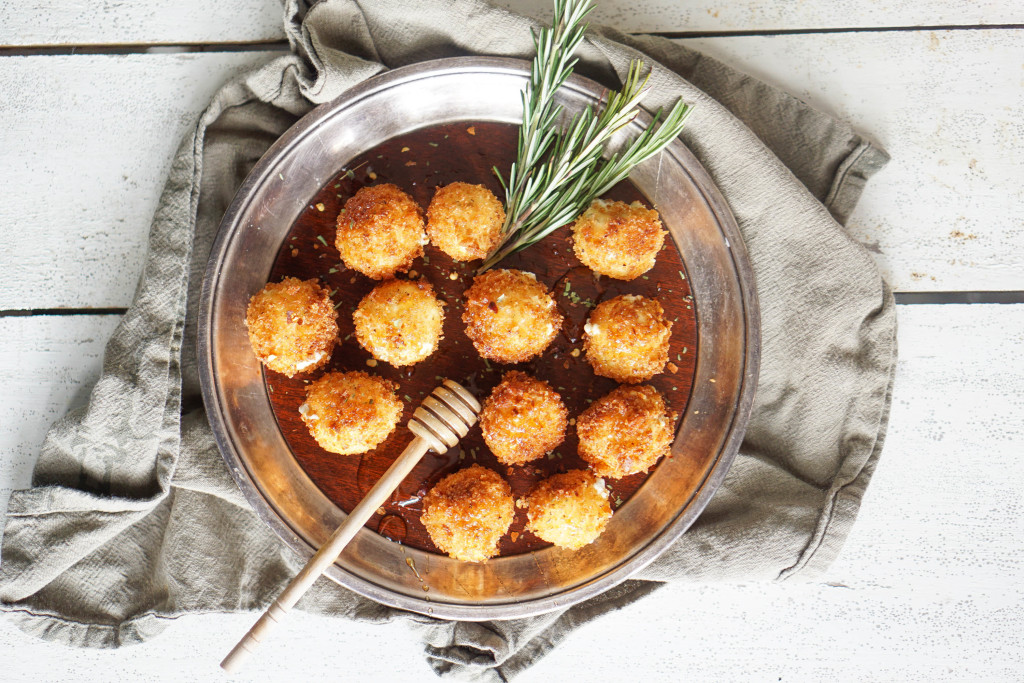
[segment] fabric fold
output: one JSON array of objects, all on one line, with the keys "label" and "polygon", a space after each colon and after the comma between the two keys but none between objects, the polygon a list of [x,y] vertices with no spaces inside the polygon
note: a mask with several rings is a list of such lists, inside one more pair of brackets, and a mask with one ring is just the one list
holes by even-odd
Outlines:
[{"label": "fabric fold", "polygon": [[[31,489],[12,494],[0,555],[0,610],[20,628],[45,638],[77,646],[114,647],[148,639],[182,613],[262,610],[303,563],[253,513],[227,473],[203,413],[196,361],[197,303],[206,261],[221,217],[249,169],[299,117],[378,72],[427,59],[475,54],[531,58],[534,22],[479,0],[421,2],[322,0],[314,5],[288,0],[283,12],[290,51],[223,87],[178,149],[152,226],[146,264],[134,302],[107,347],[102,375],[86,406],[55,424],[42,448]],[[870,257],[842,228],[871,176],[888,160],[885,152],[844,124],[745,74],[672,41],[592,26],[579,53],[578,72],[615,88],[632,59],[643,58],[652,70],[649,108],[667,107],[679,97],[697,106],[681,138],[706,167],[737,218],[754,269],[762,311],[762,370],[747,436],[723,485],[689,532],[635,577],[586,602],[534,618],[480,623],[448,622],[386,608],[322,579],[300,604],[303,609],[369,622],[406,621],[421,637],[429,666],[440,676],[483,681],[509,680],[543,656],[581,624],[619,609],[672,581],[769,581],[817,576],[839,552],[881,451],[889,410],[896,354],[894,299]]]}]

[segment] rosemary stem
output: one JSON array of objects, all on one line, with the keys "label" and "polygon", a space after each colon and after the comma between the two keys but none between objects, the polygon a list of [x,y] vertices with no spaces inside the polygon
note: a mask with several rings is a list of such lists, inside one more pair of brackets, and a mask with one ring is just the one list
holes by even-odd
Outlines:
[{"label": "rosemary stem", "polygon": [[599,112],[588,106],[560,130],[557,123],[563,109],[555,102],[555,94],[569,76],[575,63],[572,55],[582,40],[587,26],[582,22],[593,8],[591,0],[555,0],[553,25],[534,34],[536,53],[528,82],[522,95],[523,117],[519,133],[516,162],[511,166],[507,184],[498,172],[506,197],[506,217],[500,233],[501,239],[480,268],[481,273],[510,254],[530,246],[571,220],[595,198],[626,177],[633,167],[657,153],[678,136],[689,112],[688,106],[679,101],[657,129],[646,129],[607,159],[603,158],[613,137],[636,120],[641,101],[647,92],[650,73],[644,75],[643,62],[637,61],[631,64],[621,90],[609,92]]}]

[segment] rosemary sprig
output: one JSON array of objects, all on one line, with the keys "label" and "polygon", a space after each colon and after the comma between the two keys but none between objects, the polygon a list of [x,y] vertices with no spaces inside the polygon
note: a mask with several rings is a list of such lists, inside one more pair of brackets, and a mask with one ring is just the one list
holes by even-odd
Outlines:
[{"label": "rosemary sprig", "polygon": [[586,26],[583,21],[592,8],[591,0],[555,0],[554,24],[534,35],[536,53],[529,80],[523,94],[523,122],[520,128],[517,159],[511,167],[507,184],[498,169],[494,169],[505,191],[506,217],[499,244],[480,267],[481,272],[491,267],[510,254],[528,247],[575,218],[596,198],[625,178],[635,166],[657,153],[678,136],[690,111],[690,106],[677,102],[659,128],[653,127],[662,114],[659,110],[650,126],[609,158],[603,159],[606,146],[616,133],[633,121],[639,112],[638,105],[646,93],[649,76],[642,76],[643,62],[632,62],[622,90],[610,92],[599,114],[589,106],[572,118],[564,130],[559,130],[557,123],[563,108],[554,102],[555,92],[567,79],[577,61],[571,57],[582,40]]}]

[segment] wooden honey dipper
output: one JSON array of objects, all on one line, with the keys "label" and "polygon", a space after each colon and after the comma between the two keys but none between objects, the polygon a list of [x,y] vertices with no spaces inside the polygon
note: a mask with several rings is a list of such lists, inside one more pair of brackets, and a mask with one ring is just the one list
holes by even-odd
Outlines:
[{"label": "wooden honey dipper", "polygon": [[458,383],[446,379],[418,407],[409,421],[408,428],[416,437],[351,512],[326,543],[322,546],[221,663],[221,668],[230,673],[235,672],[313,584],[337,558],[346,546],[429,450],[442,454],[457,444],[477,420],[481,407],[475,397]]}]

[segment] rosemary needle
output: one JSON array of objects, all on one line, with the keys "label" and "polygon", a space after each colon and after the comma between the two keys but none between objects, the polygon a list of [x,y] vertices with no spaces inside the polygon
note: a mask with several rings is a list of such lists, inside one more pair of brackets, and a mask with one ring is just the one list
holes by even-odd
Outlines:
[{"label": "rosemary needle", "polygon": [[519,133],[517,158],[510,168],[507,183],[497,168],[494,169],[506,194],[506,219],[502,227],[500,242],[481,266],[480,273],[493,266],[507,256],[530,246],[578,216],[593,200],[627,177],[635,166],[659,152],[680,133],[691,108],[679,100],[659,127],[654,128],[662,112],[657,112],[651,125],[607,159],[603,158],[606,145],[616,133],[633,121],[639,112],[638,105],[646,93],[649,76],[642,76],[643,62],[632,61],[622,90],[610,92],[599,114],[590,105],[573,117],[563,131],[556,125],[563,108],[554,101],[555,93],[571,73],[576,61],[572,56],[582,40],[586,25],[582,22],[593,8],[590,0],[555,0],[553,25],[533,35],[536,52],[529,80],[522,95],[523,117]]}]

